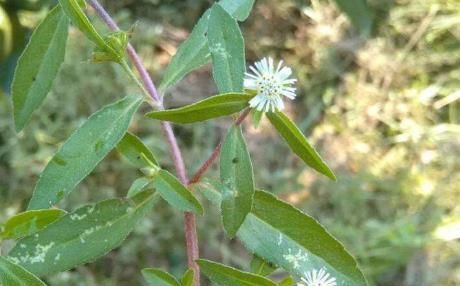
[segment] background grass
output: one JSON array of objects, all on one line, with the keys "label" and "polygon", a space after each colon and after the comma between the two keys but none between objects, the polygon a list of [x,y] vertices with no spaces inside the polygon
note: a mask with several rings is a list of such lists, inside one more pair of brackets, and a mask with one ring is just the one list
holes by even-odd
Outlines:
[{"label": "background grass", "polygon": [[[365,40],[359,36],[333,1],[259,0],[251,17],[243,26],[249,63],[266,56],[282,59],[293,68],[298,79],[298,98],[287,106],[287,110],[338,174],[338,183],[329,182],[304,166],[285,146],[265,120],[257,130],[246,124],[245,131],[254,164],[258,186],[276,193],[320,220],[357,257],[371,284],[389,286],[460,285],[460,160],[459,122],[460,66],[460,2],[453,0],[370,0],[375,22],[371,36]],[[65,63],[48,99],[23,132],[16,134],[13,129],[10,98],[0,95],[0,222],[24,209],[39,174],[58,147],[89,115],[104,105],[127,94],[138,92],[119,68],[108,64],[93,65],[88,62],[92,47],[77,30],[72,28]],[[161,203],[136,229],[123,246],[93,264],[48,277],[49,285],[143,285],[139,270],[144,267],[164,267],[179,276],[185,269],[184,244],[181,214]],[[196,20],[212,1],[185,0],[104,1],[125,29],[136,23],[132,39],[157,83],[178,44],[185,39]],[[60,207],[73,209],[82,204],[125,194],[131,183],[139,175],[113,151]],[[223,234],[216,209],[208,204],[206,214],[199,222],[202,256],[247,269],[251,257],[237,241],[228,241]],[[230,121],[221,121],[175,127],[191,175],[226,132]],[[214,94],[216,90],[211,78],[209,67],[203,67],[166,93],[168,107],[180,106]],[[157,122],[144,119],[140,112],[131,129],[146,141],[167,168],[172,168]],[[44,13],[21,13],[23,24],[32,26]],[[214,168],[208,175],[208,181],[217,180],[218,174]],[[3,251],[7,251],[10,242],[3,242]],[[105,27],[95,20],[101,30]]]}]

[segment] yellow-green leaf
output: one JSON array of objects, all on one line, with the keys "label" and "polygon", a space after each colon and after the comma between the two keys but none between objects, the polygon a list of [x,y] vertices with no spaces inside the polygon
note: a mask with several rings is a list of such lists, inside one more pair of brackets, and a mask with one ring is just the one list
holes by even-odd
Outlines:
[{"label": "yellow-green leaf", "polygon": [[8,219],[3,226],[3,230],[0,236],[5,239],[18,239],[24,237],[29,236],[41,230],[61,217],[67,213],[63,210],[57,209],[47,209],[45,210],[35,210],[23,212],[16,215]]},{"label": "yellow-green leaf", "polygon": [[252,95],[241,93],[227,93],[210,97],[196,103],[179,108],[160,111],[153,111],[145,115],[150,118],[184,124],[198,122],[229,115],[236,113],[248,106],[248,101],[251,99]]}]

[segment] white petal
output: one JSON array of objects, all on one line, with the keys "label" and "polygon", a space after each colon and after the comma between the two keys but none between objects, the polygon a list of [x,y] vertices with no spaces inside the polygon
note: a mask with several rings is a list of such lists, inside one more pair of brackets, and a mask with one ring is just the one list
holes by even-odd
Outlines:
[{"label": "white petal", "polygon": [[246,79],[248,78],[244,79],[244,88],[249,89],[256,90],[258,88],[257,81],[253,79]]},{"label": "white petal", "polygon": [[291,69],[287,67],[283,67],[276,75],[276,76],[280,82],[281,80],[281,82],[289,78],[289,77],[292,73],[292,71]]}]

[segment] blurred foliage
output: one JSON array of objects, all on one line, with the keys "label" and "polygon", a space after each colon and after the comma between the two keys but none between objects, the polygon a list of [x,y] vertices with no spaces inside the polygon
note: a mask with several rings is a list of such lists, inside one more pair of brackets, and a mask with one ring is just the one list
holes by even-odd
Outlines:
[{"label": "blurred foliage", "polygon": [[[265,121],[255,130],[248,123],[245,128],[259,186],[277,193],[316,217],[356,255],[366,272],[371,285],[404,285],[411,286],[460,285],[460,159],[460,110],[460,2],[455,0],[370,0],[374,22],[373,31],[366,40],[352,26],[347,17],[340,13],[334,1],[267,0],[257,2],[254,13],[243,26],[249,63],[268,54],[292,66],[299,81],[299,96],[287,110],[309,136],[339,176],[338,183],[330,183],[304,167],[296,157],[288,155],[288,150]],[[23,132],[14,134],[9,97],[0,96],[0,221],[24,209],[39,173],[60,144],[86,117],[111,100],[138,91],[116,66],[89,64],[91,47],[79,32],[72,30],[65,64],[47,101]],[[164,267],[179,275],[184,271],[184,245],[181,214],[172,210],[165,204],[160,204],[155,211],[140,224],[122,247],[96,263],[50,277],[47,281],[50,285],[142,285],[141,267]],[[105,2],[125,29],[137,21],[132,39],[157,82],[179,43],[185,38],[196,19],[212,1],[180,0],[125,0]],[[113,151],[61,206],[70,209],[86,202],[124,194],[138,174]],[[208,205],[206,216],[199,219],[202,256],[244,268],[249,266],[250,257],[236,241],[229,242],[222,233],[216,210]],[[196,169],[224,134],[230,122],[222,120],[216,125],[205,123],[175,127],[191,174]],[[167,93],[167,105],[175,107],[212,95],[216,89],[211,80],[209,68],[205,67],[189,76]],[[158,124],[139,115],[131,129],[153,148],[165,167],[170,167],[166,146],[162,141]],[[37,22],[29,14],[18,17],[25,24]],[[215,168],[208,174],[211,180],[218,178]],[[9,248],[6,242],[3,251]]]}]

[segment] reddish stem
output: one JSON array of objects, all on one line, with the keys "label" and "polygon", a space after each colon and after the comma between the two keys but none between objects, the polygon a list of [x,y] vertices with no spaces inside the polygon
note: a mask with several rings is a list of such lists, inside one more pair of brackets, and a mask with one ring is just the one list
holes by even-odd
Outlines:
[{"label": "reddish stem", "polygon": [[[201,180],[202,177],[206,172],[212,165],[214,162],[219,156],[223,142],[221,141],[220,141],[213,151],[210,156],[203,164],[193,176],[191,180],[189,181],[189,185],[197,183]],[[249,107],[247,109],[243,111],[237,119],[235,120],[234,125],[239,126],[237,125],[241,125],[244,120],[248,115],[250,111]]]},{"label": "reddish stem", "polygon": [[[186,212],[184,215],[184,225],[186,240],[188,262],[188,266],[194,271],[194,286],[200,286],[200,273],[198,264],[195,262],[199,257],[199,248],[196,227],[196,220],[194,214]],[[172,159],[178,176],[181,182],[185,185],[188,183],[188,179],[183,158],[171,125],[167,122],[161,122],[162,131],[168,143],[170,151],[170,155]],[[156,101],[161,109],[163,109],[163,105],[154,83],[151,78],[137,53],[131,44],[128,44],[127,52],[132,62],[139,74],[142,80],[144,86],[154,101]],[[109,14],[97,0],[88,0],[88,3],[95,9],[98,14],[111,30],[115,31],[119,30],[118,26]]]}]

